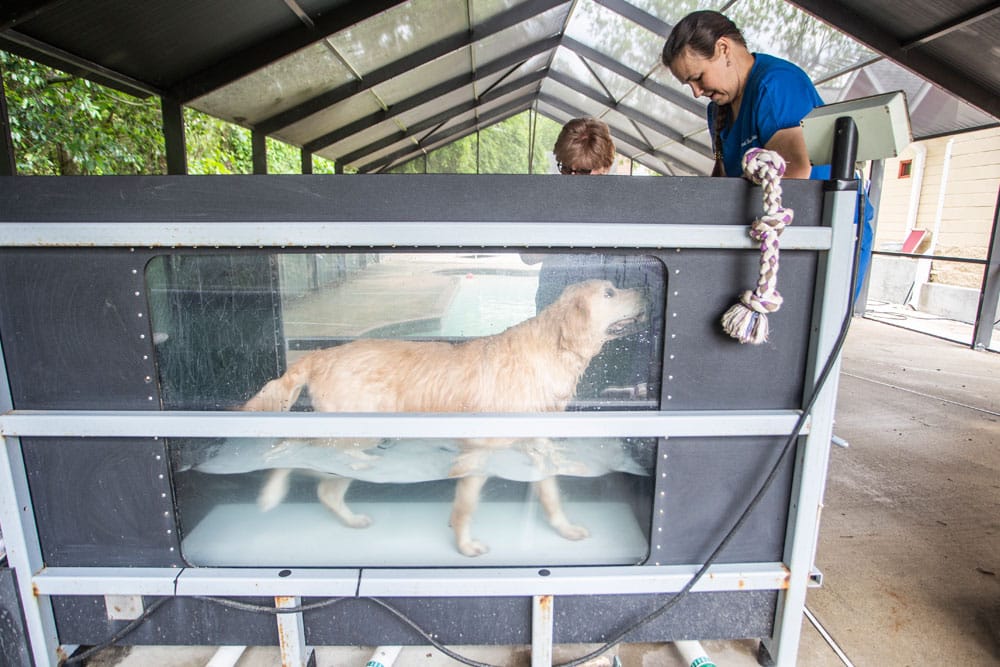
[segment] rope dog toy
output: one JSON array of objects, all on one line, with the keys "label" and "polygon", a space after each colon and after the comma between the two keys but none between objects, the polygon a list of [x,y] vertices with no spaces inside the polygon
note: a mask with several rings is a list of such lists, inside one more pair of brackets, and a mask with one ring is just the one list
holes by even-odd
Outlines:
[{"label": "rope dog toy", "polygon": [[767,340],[769,327],[766,314],[777,311],[782,303],[782,298],[776,287],[777,275],[779,267],[779,235],[786,226],[792,223],[794,212],[781,206],[782,191],[780,182],[785,170],[785,161],[778,153],[758,148],[752,148],[743,155],[742,164],[745,176],[755,184],[763,186],[763,201],[764,215],[754,220],[749,233],[751,238],[760,243],[761,255],[760,268],[756,290],[742,292],[739,302],[727,310],[720,320],[727,334],[743,343],[761,344]]}]

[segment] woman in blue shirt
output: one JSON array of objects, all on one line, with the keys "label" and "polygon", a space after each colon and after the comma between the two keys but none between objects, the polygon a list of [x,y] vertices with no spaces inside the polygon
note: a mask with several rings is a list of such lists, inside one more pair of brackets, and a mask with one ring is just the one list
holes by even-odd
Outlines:
[{"label": "woman in blue shirt", "polygon": [[714,176],[742,176],[741,161],[743,154],[752,147],[760,147],[777,152],[786,162],[785,178],[828,178],[829,166],[812,169],[799,121],[813,109],[823,103],[807,74],[793,63],[768,55],[749,52],[742,34],[728,17],[715,11],[697,11],[683,18],[673,29],[664,46],[662,60],[680,82],[690,86],[695,97],[705,96],[711,99],[708,109],[708,121],[716,157]]},{"label": "woman in blue shirt", "polygon": [[[758,147],[777,152],[786,161],[785,178],[830,179],[830,165],[811,167],[800,121],[812,110],[823,103],[808,75],[799,67],[785,60],[764,54],[749,52],[741,32],[729,18],[718,12],[707,10],[693,12],[682,19],[671,32],[663,48],[662,61],[680,82],[690,86],[695,97],[705,96],[711,99],[707,113],[716,161],[712,176],[742,177],[742,157],[749,148]],[[857,298],[870,260],[874,232],[871,223],[874,211],[865,195],[863,199],[861,245],[855,298]]]}]

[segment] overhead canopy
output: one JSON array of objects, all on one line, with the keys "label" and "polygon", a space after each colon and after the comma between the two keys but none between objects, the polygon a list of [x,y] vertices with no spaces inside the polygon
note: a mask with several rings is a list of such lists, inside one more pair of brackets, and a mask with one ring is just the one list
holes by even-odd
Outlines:
[{"label": "overhead canopy", "polygon": [[665,174],[706,174],[712,166],[703,100],[694,98],[658,63],[663,43],[673,24],[690,11],[705,8],[722,10],[741,27],[751,49],[787,58],[807,70],[827,103],[895,90],[905,90],[916,139],[996,125],[1000,109],[1000,3],[975,0],[805,0],[736,0],[732,2],[649,0],[145,0],[6,0],[0,10],[0,48],[134,94],[155,95],[236,123],[363,172],[382,171],[529,109],[561,123],[583,114],[602,118],[611,126],[619,152]]}]

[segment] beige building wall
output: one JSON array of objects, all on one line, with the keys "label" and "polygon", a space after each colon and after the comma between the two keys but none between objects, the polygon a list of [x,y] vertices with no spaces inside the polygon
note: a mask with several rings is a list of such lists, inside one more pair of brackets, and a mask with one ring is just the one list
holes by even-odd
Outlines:
[{"label": "beige building wall", "polygon": [[[1000,183],[1000,127],[918,142],[912,144],[897,158],[886,160],[875,245],[875,250],[898,250],[911,228],[931,232],[916,251],[942,256],[986,258]],[[979,289],[982,278],[982,266],[950,262],[933,262],[929,281]],[[900,176],[901,163],[910,160],[910,178]]]}]

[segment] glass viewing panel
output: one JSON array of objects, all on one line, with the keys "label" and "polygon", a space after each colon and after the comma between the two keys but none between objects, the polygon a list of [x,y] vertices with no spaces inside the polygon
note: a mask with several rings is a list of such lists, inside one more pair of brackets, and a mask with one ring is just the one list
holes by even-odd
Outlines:
[{"label": "glass viewing panel", "polygon": [[[162,408],[169,410],[226,410],[364,412],[532,412],[566,410],[646,410],[659,408],[666,270],[658,258],[646,255],[583,253],[337,253],[240,251],[229,254],[173,254],[154,258],[146,271]],[[359,439],[331,435],[327,438],[172,438],[169,443],[183,557],[195,566],[349,566],[588,565],[641,563],[648,555],[657,439],[596,437],[448,439],[422,437]]]}]

